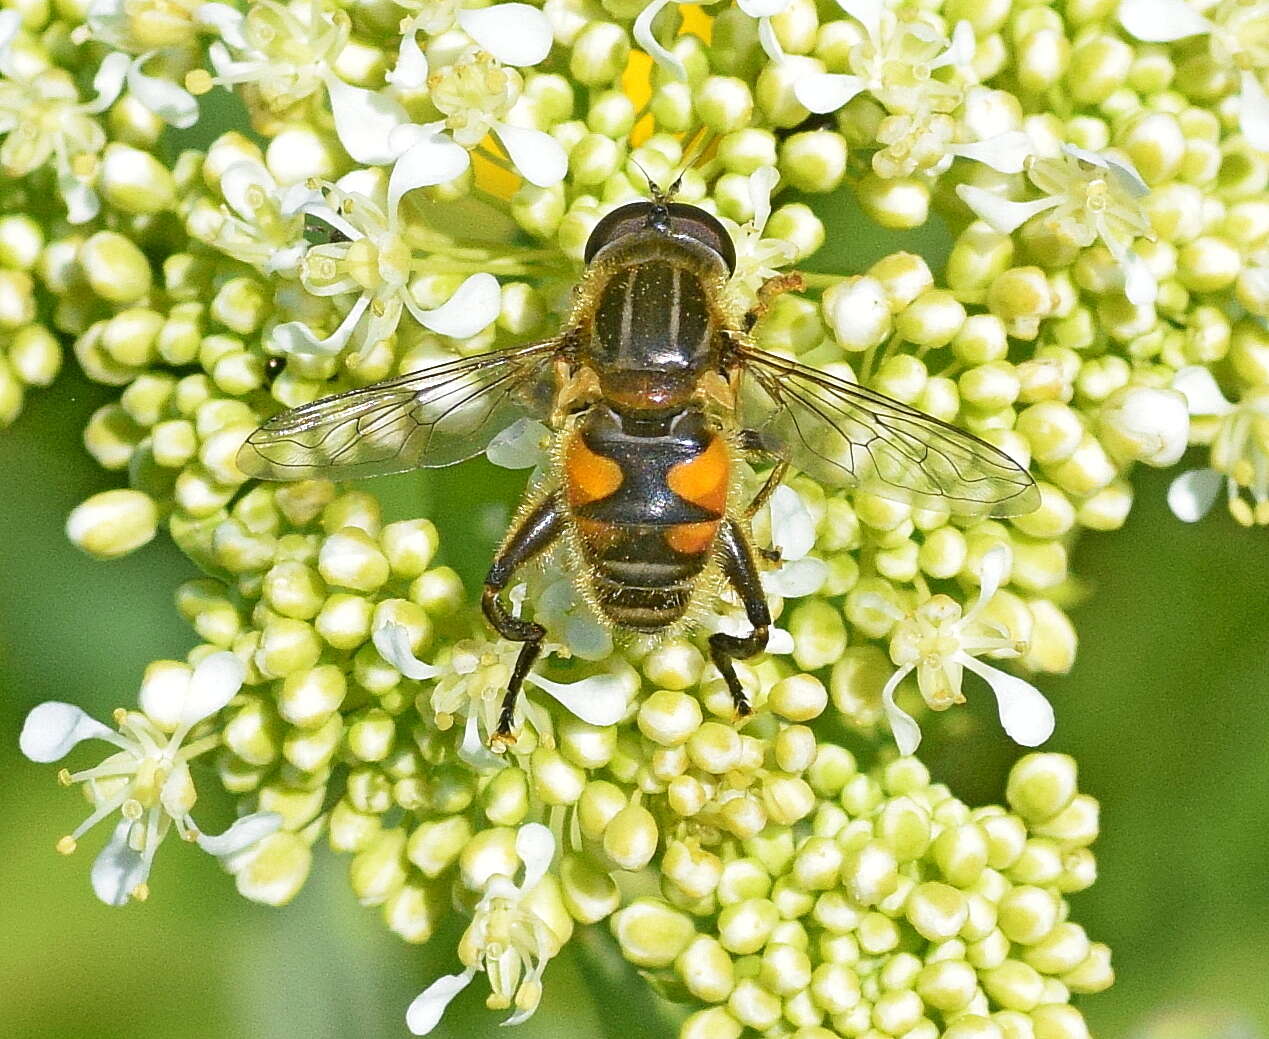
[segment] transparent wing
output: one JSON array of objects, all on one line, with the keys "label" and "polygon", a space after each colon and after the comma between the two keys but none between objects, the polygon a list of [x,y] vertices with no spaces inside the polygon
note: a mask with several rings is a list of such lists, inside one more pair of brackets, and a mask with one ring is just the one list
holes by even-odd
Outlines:
[{"label": "transparent wing", "polygon": [[560,342],[555,338],[508,350],[493,352],[447,362],[404,376],[314,401],[270,418],[246,440],[237,457],[237,465],[246,475],[273,480],[299,480],[319,476],[344,480],[454,464],[482,452],[495,435],[522,416],[546,417],[553,395],[551,362]]},{"label": "transparent wing", "polygon": [[739,421],[774,440],[773,448],[802,472],[830,486],[860,488],[883,497],[925,507],[944,505],[960,515],[1021,515],[1038,508],[1039,494],[1030,475],[1000,450],[970,434],[883,395],[790,360],[749,347],[738,348],[744,366]]}]

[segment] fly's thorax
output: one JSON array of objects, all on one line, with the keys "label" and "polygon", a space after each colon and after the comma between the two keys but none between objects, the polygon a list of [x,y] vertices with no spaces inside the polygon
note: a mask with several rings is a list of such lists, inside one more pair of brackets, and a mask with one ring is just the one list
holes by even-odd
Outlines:
[{"label": "fly's thorax", "polygon": [[728,273],[720,255],[694,239],[647,230],[632,232],[603,249],[587,273],[578,307],[582,361],[597,374],[604,398],[624,410],[672,410],[684,407],[697,391],[697,383],[706,372],[718,369],[723,342],[721,332],[729,324],[723,298]]}]

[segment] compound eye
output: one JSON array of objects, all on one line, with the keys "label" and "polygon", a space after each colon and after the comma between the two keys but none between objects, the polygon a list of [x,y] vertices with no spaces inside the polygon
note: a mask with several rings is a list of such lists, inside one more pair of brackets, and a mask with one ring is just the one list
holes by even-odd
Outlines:
[{"label": "compound eye", "polygon": [[625,204],[611,211],[600,220],[593,229],[588,239],[584,252],[584,262],[589,264],[598,252],[612,242],[630,233],[646,228],[653,208],[653,203],[649,201],[638,201]]},{"label": "compound eye", "polygon": [[672,234],[689,237],[718,254],[728,268],[729,273],[735,273],[736,261],[735,245],[730,235],[718,219],[705,210],[687,203],[671,203],[669,207]]}]

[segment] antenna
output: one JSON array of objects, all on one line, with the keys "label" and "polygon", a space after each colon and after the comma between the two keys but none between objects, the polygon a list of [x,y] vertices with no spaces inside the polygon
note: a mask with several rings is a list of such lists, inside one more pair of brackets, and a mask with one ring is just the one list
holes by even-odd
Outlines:
[{"label": "antenna", "polygon": [[668,188],[662,189],[653,179],[633,155],[629,157],[645,178],[652,203],[648,218],[648,225],[663,233],[668,233],[670,226],[669,206],[680,187],[683,175],[698,161],[712,139],[708,128],[702,128],[689,144],[684,160],[677,169],[674,179]]}]

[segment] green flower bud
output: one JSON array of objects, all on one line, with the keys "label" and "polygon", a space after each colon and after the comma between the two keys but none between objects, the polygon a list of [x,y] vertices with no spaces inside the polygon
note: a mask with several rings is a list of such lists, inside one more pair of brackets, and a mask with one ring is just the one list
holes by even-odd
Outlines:
[{"label": "green flower bud", "polygon": [[883,285],[878,279],[866,276],[857,276],[840,280],[826,290],[821,301],[824,318],[831,328],[838,343],[847,351],[863,351],[880,344],[890,336],[892,324],[890,304]]},{"label": "green flower bud", "polygon": [[627,806],[627,797],[620,787],[606,781],[596,780],[587,783],[578,800],[578,818],[583,834],[594,840],[599,840],[614,817]]},{"label": "green flower bud", "polygon": [[727,1006],[733,1017],[743,1025],[754,1030],[765,1033],[779,1021],[781,1013],[781,1003],[778,997],[764,988],[756,979],[742,978],[736,985],[728,1000]]},{"label": "green flower bud", "polygon": [[947,290],[930,290],[917,297],[896,319],[896,329],[903,338],[921,348],[932,349],[947,345],[958,335],[966,321],[965,307]]},{"label": "green flower bud", "polygon": [[680,775],[669,782],[667,789],[667,801],[671,810],[677,815],[683,818],[689,818],[702,811],[708,799],[708,794],[698,779],[687,775]]},{"label": "green flower bud", "polygon": [[802,773],[811,768],[816,759],[818,749],[813,731],[805,725],[786,726],[778,732],[773,744],[774,757],[777,765],[781,770],[791,773]]},{"label": "green flower bud", "polygon": [[1114,973],[1111,965],[1109,948],[1101,943],[1093,943],[1085,960],[1072,971],[1062,976],[1061,981],[1074,993],[1089,994],[1103,991],[1111,986],[1114,980]]},{"label": "green flower bud", "polygon": [[176,182],[167,167],[146,152],[117,142],[107,144],[102,155],[102,167],[98,174],[98,183],[107,202],[127,213],[157,213],[176,207]]},{"label": "green flower bud", "polygon": [[351,723],[347,731],[346,744],[350,752],[361,761],[376,762],[385,760],[392,749],[396,734],[394,721],[391,715],[377,707],[364,712]]},{"label": "green flower bud", "polygon": [[558,722],[556,737],[561,754],[574,764],[584,769],[596,769],[604,767],[613,757],[617,749],[618,732],[616,726],[598,727],[584,722],[572,715],[567,715]]},{"label": "green flower bud", "polygon": [[451,615],[457,611],[465,600],[461,577],[450,567],[438,567],[428,571],[413,581],[409,590],[409,598],[424,608],[429,614],[439,617]]},{"label": "green flower bud", "polygon": [[380,905],[402,888],[405,882],[407,873],[404,857],[406,845],[406,832],[400,827],[380,832],[369,844],[354,857],[349,868],[350,885],[362,905]]},{"label": "green flower bud", "polygon": [[102,559],[117,558],[136,550],[153,539],[157,531],[158,511],[156,503],[147,495],[137,490],[116,489],[93,495],[70,512],[66,524],[66,534],[69,540],[84,552]]},{"label": "green flower bud", "polygon": [[281,717],[290,724],[309,729],[322,725],[332,713],[338,709],[346,694],[346,684],[343,673],[339,668],[331,665],[292,672],[287,676],[278,695],[278,711]]},{"label": "green flower bud", "polygon": [[1193,292],[1211,293],[1221,291],[1231,286],[1242,268],[1242,259],[1237,249],[1225,239],[1215,236],[1204,236],[1182,247],[1178,255],[1177,277],[1183,286]]},{"label": "green flower bud", "polygon": [[1040,822],[1033,823],[1031,831],[1038,836],[1049,837],[1071,846],[1087,846],[1097,838],[1099,826],[1099,803],[1089,795],[1078,794],[1058,814]]},{"label": "green flower bud", "polygon": [[900,230],[918,227],[925,223],[929,213],[930,193],[928,188],[922,181],[907,177],[883,178],[870,171],[864,174],[855,185],[856,196],[862,209],[875,221],[884,228]]},{"label": "green flower bud", "polygon": [[311,849],[298,834],[280,831],[265,838],[251,850],[245,862],[236,869],[235,881],[238,892],[251,901],[276,906],[288,904],[299,891],[307,878],[312,859]]},{"label": "green flower bud", "polygon": [[719,1003],[726,999],[734,988],[735,982],[733,963],[731,958],[718,940],[709,935],[697,935],[680,954],[674,964],[675,970],[690,993],[702,1002]]},{"label": "green flower bud", "polygon": [[637,966],[648,968],[669,967],[686,950],[696,934],[692,919],[657,898],[639,898],[613,915],[611,919],[612,931],[626,959]]},{"label": "green flower bud", "polygon": [[677,746],[683,743],[701,726],[702,714],[699,703],[696,699],[681,692],[663,689],[652,694],[640,704],[637,721],[640,730],[646,737],[663,746]]},{"label": "green flower bud", "polygon": [[569,67],[572,79],[585,86],[608,86],[619,76],[626,65],[630,51],[630,42],[625,30],[611,22],[596,21],[586,26],[578,35],[573,44]]},{"label": "green flower bud", "polygon": [[897,947],[901,937],[899,929],[892,919],[878,912],[868,912],[860,920],[857,933],[860,950],[872,956],[878,956],[891,951]]},{"label": "green flower bud", "polygon": [[342,717],[333,713],[315,729],[293,729],[284,736],[282,751],[284,759],[301,772],[316,774],[328,767],[342,739],[344,729]]},{"label": "green flower bud", "polygon": [[847,147],[845,139],[839,134],[823,130],[791,134],[780,145],[779,168],[788,179],[789,184],[799,190],[811,192],[830,192],[841,183],[846,171]]},{"label": "green flower bud", "polygon": [[967,1014],[950,1023],[943,1033],[943,1039],[1007,1039],[1000,1026],[988,1017],[975,1014]]},{"label": "green flower bud", "polygon": [[739,1022],[723,1007],[711,1007],[697,1012],[685,1019],[679,1031],[679,1039],[739,1039],[745,1027]]},{"label": "green flower bud", "polygon": [[545,803],[564,805],[576,803],[581,796],[586,783],[586,776],[583,770],[570,763],[554,748],[539,746],[532,754],[532,771],[535,792]]},{"label": "green flower bud", "polygon": [[740,735],[731,726],[717,722],[707,721],[700,725],[689,737],[687,743],[688,753],[694,766],[706,772],[721,776],[739,765],[741,751]]},{"label": "green flower bud", "polygon": [[261,630],[260,642],[254,656],[255,665],[265,677],[280,678],[299,670],[314,667],[321,655],[321,645],[313,628],[303,621],[277,616],[269,619]]},{"label": "green flower bud", "polygon": [[752,121],[754,102],[753,96],[744,80],[730,77],[718,76],[709,76],[695,89],[693,101],[696,113],[702,123],[716,133],[729,134],[745,129]]},{"label": "green flower bud", "polygon": [[640,804],[630,804],[617,813],[609,822],[603,833],[603,847],[606,855],[620,868],[632,871],[641,869],[649,863],[656,851],[659,839],[659,833],[654,816]]},{"label": "green flower bud", "polygon": [[1024,963],[1014,960],[1007,960],[1002,964],[982,972],[981,977],[985,991],[992,1000],[1003,1008],[1027,1012],[1034,1009],[1039,1003],[1042,996],[1044,982],[1039,973]]},{"label": "green flower bud", "polygon": [[667,842],[661,863],[661,870],[664,876],[690,898],[699,899],[707,897],[715,891],[722,876],[723,862],[718,856],[702,848],[693,841],[672,840]]},{"label": "green flower bud", "polygon": [[1075,760],[1069,756],[1051,753],[1036,753],[1025,756],[1016,763],[1010,772],[1006,793],[1007,802],[1023,819],[1033,823],[1052,819],[1071,804],[1077,793]]},{"label": "green flower bud", "polygon": [[389,929],[406,941],[419,945],[429,940],[443,920],[448,908],[446,901],[430,886],[407,882],[384,902],[384,919]]},{"label": "green flower bud", "polygon": [[429,879],[437,878],[456,862],[472,836],[472,823],[464,816],[451,816],[437,820],[424,821],[410,834],[405,849],[405,856]]},{"label": "green flower bud", "polygon": [[763,166],[776,164],[777,159],[775,138],[769,130],[748,126],[729,133],[718,142],[717,159],[728,171],[746,176]]},{"label": "green flower bud", "polygon": [[720,912],[717,924],[719,939],[724,949],[736,955],[749,955],[760,950],[767,941],[773,929],[779,921],[779,913],[774,903],[764,898],[752,898],[727,906]]},{"label": "green flower bud", "polygon": [[[819,716],[827,706],[828,695],[822,683],[812,675],[798,674],[782,680],[773,687],[768,697],[768,707],[778,715],[794,722],[809,721]],[[826,603],[807,603],[797,611],[805,618],[801,611],[815,605],[823,606],[826,617],[832,617],[831,622],[842,632],[841,639],[845,638],[839,615]],[[795,648],[795,658],[802,667],[822,666],[809,664],[802,658],[810,654],[799,654]],[[806,623],[798,624],[795,619],[791,624],[791,630],[805,632]],[[795,644],[799,641],[799,634],[794,634]]]},{"label": "green flower bud", "polygon": [[109,231],[101,231],[88,238],[80,248],[78,260],[93,292],[108,302],[118,304],[134,303],[150,293],[152,280],[149,262],[139,248],[123,235]]},{"label": "green flower bud", "polygon": [[371,536],[357,527],[347,526],[328,536],[323,542],[318,559],[318,569],[323,579],[330,584],[358,591],[372,591],[386,582],[390,574],[389,562]]},{"label": "green flower bud", "polygon": [[699,683],[705,667],[704,657],[696,646],[684,640],[673,640],[659,645],[645,656],[641,666],[650,681],[669,690],[681,690],[689,688]]},{"label": "green flower bud", "polygon": [[957,887],[964,888],[973,884],[986,866],[988,853],[988,844],[986,836],[981,827],[972,823],[946,828],[936,838],[932,847],[934,861],[948,882]]}]

